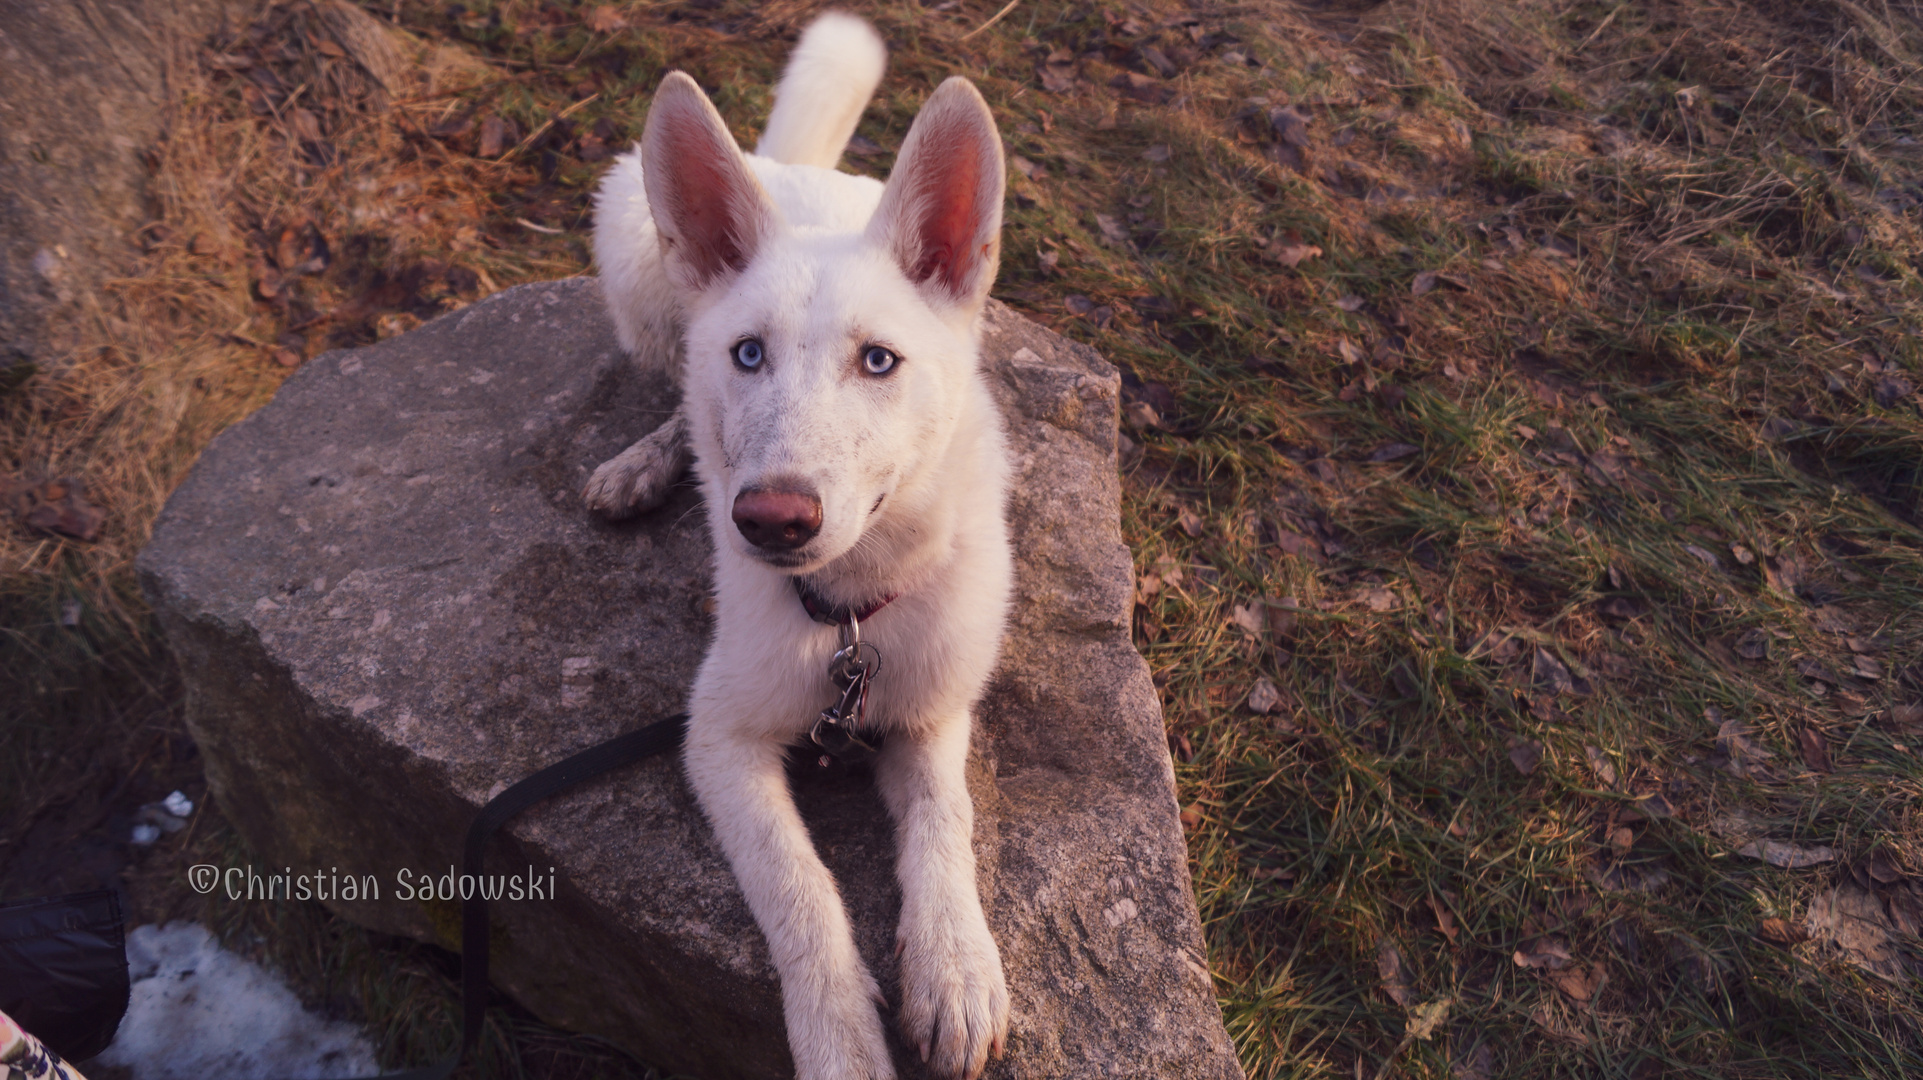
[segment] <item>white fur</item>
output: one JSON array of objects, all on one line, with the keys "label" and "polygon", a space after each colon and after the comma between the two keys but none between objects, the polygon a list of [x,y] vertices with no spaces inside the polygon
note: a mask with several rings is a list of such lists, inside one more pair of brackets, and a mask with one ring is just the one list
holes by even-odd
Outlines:
[{"label": "white fur", "polygon": [[[879,1020],[877,985],[860,958],[834,881],[814,850],[786,785],[782,761],[837,693],[826,675],[838,631],[808,619],[792,587],[798,574],[828,600],[856,607],[895,594],[861,629],[884,657],[868,711],[887,731],[876,780],[897,828],[902,909],[898,930],[904,1035],[942,1075],[975,1077],[1005,1038],[1009,1006],[999,955],[976,890],[971,801],[963,778],[972,716],[998,654],[1013,578],[1004,508],[1008,469],[1004,432],[978,360],[979,320],[997,260],[1003,161],[992,118],[971,84],[953,78],[934,93],[910,132],[888,186],[830,170],[881,70],[880,44],[858,19],[826,15],[805,34],[760,147],[789,159],[742,155],[692,79],[671,74],[655,96],[641,150],[618,161],[599,192],[595,242],[607,299],[624,345],[680,381],[684,423],[715,546],[716,633],[690,695],[686,771],[768,943],[780,976],[790,1044],[801,1080],[866,1080],[894,1076]],[[820,533],[792,553],[760,551],[736,530],[730,512],[738,493],[774,482],[807,488],[822,505]],[[596,471],[587,500],[603,513],[631,513],[666,493],[679,431],[653,435]],[[877,378],[859,366],[867,345],[880,343],[902,357],[894,372]],[[750,372],[733,363],[732,348],[746,336],[762,341],[766,359]]]},{"label": "white fur", "polygon": [[853,133],[864,108],[882,79],[886,57],[884,45],[868,22],[842,12],[829,12],[816,19],[801,37],[779,84],[767,128],[756,148],[756,154],[777,161],[833,169]]}]

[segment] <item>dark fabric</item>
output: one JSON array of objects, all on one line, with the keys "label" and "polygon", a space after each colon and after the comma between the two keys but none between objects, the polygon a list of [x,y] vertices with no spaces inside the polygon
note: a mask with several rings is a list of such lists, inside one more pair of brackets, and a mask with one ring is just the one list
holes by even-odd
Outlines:
[{"label": "dark fabric", "polygon": [[64,1060],[81,1062],[98,1054],[109,1044],[128,1006],[130,989],[123,916],[118,895],[109,889],[0,905],[0,1010]]}]

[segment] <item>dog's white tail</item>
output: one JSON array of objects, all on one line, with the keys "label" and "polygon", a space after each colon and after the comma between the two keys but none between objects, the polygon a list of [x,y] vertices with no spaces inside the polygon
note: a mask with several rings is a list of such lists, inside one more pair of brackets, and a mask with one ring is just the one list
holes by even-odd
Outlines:
[{"label": "dog's white tail", "polygon": [[834,168],[882,77],[886,58],[885,46],[874,29],[865,21],[847,13],[828,12],[811,24],[801,37],[778,86],[768,125],[756,148],[756,153],[780,162]]}]

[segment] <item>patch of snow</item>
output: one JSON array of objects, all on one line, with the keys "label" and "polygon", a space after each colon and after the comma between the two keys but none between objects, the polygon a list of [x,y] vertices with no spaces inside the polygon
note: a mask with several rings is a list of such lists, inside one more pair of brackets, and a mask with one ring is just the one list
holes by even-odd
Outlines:
[{"label": "patch of snow", "polygon": [[294,1077],[329,1080],[376,1074],[378,1065],[371,1042],[356,1027],[308,1012],[278,975],[221,946],[207,929],[196,923],[139,926],[129,933],[127,947],[132,985],[129,1007],[112,1044],[96,1061],[129,1069],[133,1080],[259,1080],[263,1077]]}]

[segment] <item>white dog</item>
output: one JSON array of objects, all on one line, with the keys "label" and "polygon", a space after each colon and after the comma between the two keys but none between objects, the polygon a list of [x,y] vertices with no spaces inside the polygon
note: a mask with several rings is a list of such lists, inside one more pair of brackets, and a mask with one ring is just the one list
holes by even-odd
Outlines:
[{"label": "white dog", "polygon": [[[999,955],[978,898],[965,767],[972,713],[998,656],[1013,575],[1004,508],[1008,468],[1002,423],[978,363],[978,321],[997,269],[1005,166],[995,122],[977,90],[962,77],[943,82],[915,120],[887,185],[833,170],[883,72],[884,47],[866,22],[831,13],[810,26],[790,63],[757,154],[744,155],[695,81],[677,71],[655,93],[640,149],[617,161],[598,194],[595,245],[607,301],[623,343],[642,363],[666,365],[683,390],[675,417],[593,474],[585,498],[597,510],[617,517],[660,503],[692,454],[715,544],[716,634],[690,695],[686,771],[766,939],[780,975],[789,1042],[801,1080],[893,1077],[876,983],[859,956],[835,882],[812,847],[783,775],[787,750],[813,737],[831,750],[885,737],[874,761],[878,787],[897,827],[902,1031],[940,1075],[974,1077],[1004,1042],[1010,1008]],[[830,661],[842,648],[859,663],[830,679]]]}]

